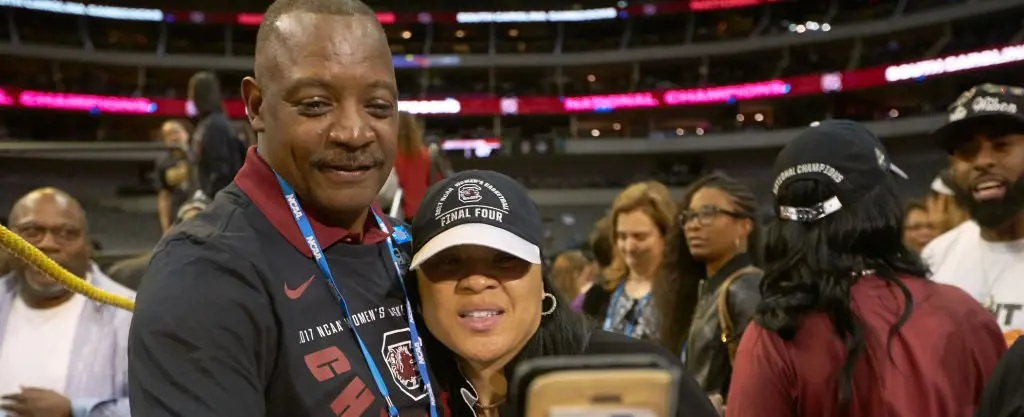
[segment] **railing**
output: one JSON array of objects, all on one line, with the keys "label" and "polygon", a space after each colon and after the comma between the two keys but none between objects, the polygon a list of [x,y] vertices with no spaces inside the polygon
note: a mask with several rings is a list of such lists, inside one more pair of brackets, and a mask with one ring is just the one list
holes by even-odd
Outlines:
[{"label": "railing", "polygon": [[953,31],[952,24],[948,23],[943,26],[943,34],[934,44],[930,46],[924,57],[927,58],[931,58],[937,56],[950,42],[953,36]]},{"label": "railing", "polygon": [[488,43],[489,41],[488,50],[488,55],[497,55],[497,25],[489,25],[488,30]]},{"label": "railing", "polygon": [[791,48],[785,48],[782,52],[782,56],[776,67],[776,68],[771,78],[781,78],[787,68],[791,62]]},{"label": "railing", "polygon": [[771,8],[766,6],[762,15],[757,25],[751,33],[750,38],[755,38],[761,36],[765,30],[771,23]]},{"label": "railing", "polygon": [[102,142],[53,142],[31,141],[0,141],[0,159],[7,158],[20,158],[72,160],[129,161],[149,162],[153,161],[169,152],[171,148],[161,143],[151,142],[126,142],[122,143]]},{"label": "railing", "polygon": [[16,23],[15,23],[13,11],[9,10],[5,13],[5,17],[7,21],[8,33],[9,38],[12,43],[19,44],[21,43],[20,37],[20,33],[18,32]]},{"label": "railing", "polygon": [[156,52],[157,56],[163,57],[167,55],[168,29],[168,25],[165,23],[161,23],[159,30],[157,48]]},{"label": "railing", "polygon": [[77,27],[79,36],[83,46],[85,50],[89,51],[93,51],[95,48],[90,36],[89,35],[87,23],[85,16],[78,18],[78,23]]},{"label": "railing", "polygon": [[[609,154],[626,155],[690,153],[781,147],[806,128],[791,128],[771,131],[746,132],[722,134],[711,134],[667,140],[651,140],[643,138],[613,139],[561,139],[555,147],[570,155],[594,155]],[[172,149],[162,144],[151,142],[76,142],[0,141],[0,158],[9,157],[79,160],[152,161]],[[881,138],[896,138],[926,135],[947,121],[946,115],[929,115],[863,123]]]},{"label": "railing", "polygon": [[854,45],[850,53],[850,58],[846,67],[847,71],[853,70],[859,67],[863,51],[863,38],[857,38],[854,43]]},{"label": "railing", "polygon": [[431,54],[434,37],[434,28],[432,25],[426,27],[426,33],[424,43],[424,54],[429,55]]},{"label": "railing", "polygon": [[839,0],[830,0],[829,7],[825,16],[822,23],[828,23],[833,21],[839,10]]},{"label": "railing", "polygon": [[[749,132],[725,134],[711,134],[674,140],[601,139],[576,139],[564,142],[565,154],[578,155],[612,154],[619,155],[686,153],[699,153],[703,152],[782,147],[806,128],[795,128],[770,131]],[[947,122],[947,116],[943,115],[932,115],[863,123],[880,138],[895,138],[926,135]]]},{"label": "railing", "polygon": [[692,14],[688,16],[686,30],[685,43],[689,44],[693,43],[693,40],[695,33],[696,28],[695,15]]},{"label": "railing", "polygon": [[234,32],[230,26],[226,26],[224,29],[225,47],[225,51],[224,56],[233,56],[233,32]]},{"label": "railing", "polygon": [[563,47],[565,36],[564,34],[565,30],[564,23],[557,23],[556,30],[557,36],[555,41],[554,54],[563,54]]},{"label": "railing", "polygon": [[1023,40],[1024,40],[1024,21],[1023,19],[1021,23],[1022,25],[1022,29],[1017,32],[1011,37],[1011,41],[1014,42],[1019,42]]},{"label": "railing", "polygon": [[628,20],[630,21],[626,21],[626,26],[620,39],[618,49],[623,50],[628,48],[632,38],[633,20]]},{"label": "railing", "polygon": [[907,6],[908,0],[899,0],[898,4],[897,5],[894,10],[892,17],[895,18],[899,17],[903,15],[905,11]]}]

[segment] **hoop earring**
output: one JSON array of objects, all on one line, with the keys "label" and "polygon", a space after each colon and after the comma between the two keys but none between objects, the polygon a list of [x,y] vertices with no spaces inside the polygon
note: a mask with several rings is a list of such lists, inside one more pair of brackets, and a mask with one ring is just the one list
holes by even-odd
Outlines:
[{"label": "hoop earring", "polygon": [[555,312],[557,308],[557,298],[551,293],[546,292],[542,300],[542,307],[543,305],[543,299],[550,299],[551,303],[550,307],[542,311],[541,314],[543,316],[547,316]]}]

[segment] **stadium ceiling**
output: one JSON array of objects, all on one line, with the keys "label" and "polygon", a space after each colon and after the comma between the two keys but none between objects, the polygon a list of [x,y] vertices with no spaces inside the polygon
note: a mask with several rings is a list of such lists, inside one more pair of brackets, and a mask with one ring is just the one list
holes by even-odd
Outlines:
[{"label": "stadium ceiling", "polygon": [[[485,2],[474,0],[364,0],[368,5],[377,10],[396,11],[449,10],[453,11],[546,9],[552,6],[551,0],[492,0]],[[215,1],[203,0],[96,0],[87,3],[101,4],[125,7],[148,8],[155,8],[169,10],[198,10],[214,12],[263,11],[273,1],[269,0],[219,0]],[[600,0],[578,0],[562,3],[565,9],[597,7],[607,7],[612,2]]]}]

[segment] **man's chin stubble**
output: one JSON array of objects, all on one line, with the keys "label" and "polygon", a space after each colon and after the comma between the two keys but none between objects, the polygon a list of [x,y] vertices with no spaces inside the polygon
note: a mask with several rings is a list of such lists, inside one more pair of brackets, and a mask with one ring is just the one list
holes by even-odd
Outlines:
[{"label": "man's chin stubble", "polygon": [[966,208],[972,219],[985,229],[997,229],[1010,223],[1024,212],[1024,181],[1018,181],[1008,188],[1004,197],[999,200],[982,202],[975,199],[969,193],[958,191],[956,198],[960,205]]}]

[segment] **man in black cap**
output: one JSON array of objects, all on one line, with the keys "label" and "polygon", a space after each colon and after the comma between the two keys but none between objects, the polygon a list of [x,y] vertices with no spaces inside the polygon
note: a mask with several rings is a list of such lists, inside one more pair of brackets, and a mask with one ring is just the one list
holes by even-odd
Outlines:
[{"label": "man in black cap", "polygon": [[398,126],[398,94],[390,50],[384,32],[373,11],[358,0],[278,0],[269,7],[257,34],[254,75],[242,81],[243,96],[253,130],[259,133],[258,148],[250,149],[239,173],[202,213],[177,227],[158,245],[143,281],[130,335],[129,370],[132,415],[149,417],[200,416],[236,417],[363,416],[443,416],[431,387],[402,277],[408,267],[410,237],[403,224],[384,215],[373,203],[395,160]]},{"label": "man in black cap", "polygon": [[932,134],[937,142],[950,156],[951,188],[959,205],[966,208],[972,219],[933,240],[921,254],[931,268],[935,281],[956,285],[975,297],[995,314],[1009,344],[1024,331],[1024,254],[1024,89],[1017,87],[983,84],[966,91],[949,108],[949,123]]}]

